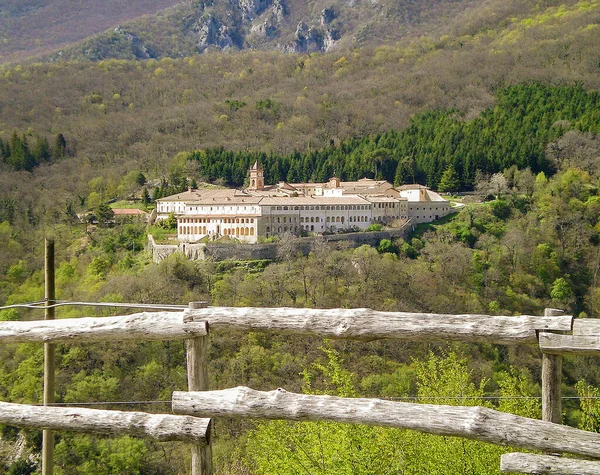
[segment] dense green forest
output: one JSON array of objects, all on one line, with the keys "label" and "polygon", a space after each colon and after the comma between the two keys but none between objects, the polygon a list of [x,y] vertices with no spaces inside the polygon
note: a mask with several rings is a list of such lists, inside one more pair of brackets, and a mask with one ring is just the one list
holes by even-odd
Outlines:
[{"label": "dense green forest", "polygon": [[[43,237],[56,240],[58,298],[67,300],[182,304],[203,299],[215,305],[323,307],[370,307],[378,310],[494,314],[540,314],[545,307],[560,307],[580,318],[597,317],[600,310],[600,141],[598,2],[485,2],[444,31],[437,29],[393,43],[322,54],[251,52],[130,61],[122,60],[13,64],[0,66],[0,305],[36,301],[43,297]],[[311,255],[302,258],[289,242],[276,262],[188,261],[177,255],[155,265],[144,248],[148,230],[144,224],[110,217],[109,202],[151,210],[153,199],[191,186],[242,185],[249,165],[258,158],[264,163],[268,182],[326,180],[334,173],[345,179],[377,176],[398,184],[420,182],[442,191],[474,191],[476,199],[464,198],[464,208],[444,221],[417,228],[407,239],[354,249],[320,243]],[[267,334],[219,334],[211,334],[209,382],[214,389],[234,386],[418,400],[442,396],[447,404],[478,404],[535,417],[539,416],[540,355],[535,349],[469,345],[419,345],[407,342],[341,342]],[[356,426],[221,421],[215,432],[215,464],[219,474],[282,473],[498,473],[500,448],[461,440]],[[107,343],[90,345],[57,345],[57,398],[61,403],[98,403],[104,408],[168,411],[171,391],[186,388],[183,343]],[[57,474],[173,474],[186,472],[190,454],[186,445],[60,433],[56,449]],[[27,344],[0,346],[0,400],[35,404],[41,400],[42,347]],[[40,432],[0,428],[0,471],[14,475],[39,471]],[[564,359],[565,396],[599,395],[600,372],[593,358]],[[590,430],[600,430],[600,407],[596,400],[574,399],[565,404],[564,422]],[[112,314],[112,309],[59,308],[58,318]],[[0,311],[1,320],[41,319],[37,310],[12,309]],[[103,217],[95,227],[85,218],[91,212]]]},{"label": "dense green forest", "polygon": [[[235,153],[222,148],[195,151],[188,154],[187,159],[197,162],[199,173],[208,180],[224,179],[227,185],[240,187],[244,182],[249,166],[258,159],[264,167],[266,176],[272,184],[282,180],[290,182],[325,182],[335,174],[345,180],[356,180],[363,177],[385,179],[397,185],[408,183],[421,183],[437,189],[444,172],[450,169],[456,176],[455,190],[473,189],[478,174],[490,174],[499,172],[513,165],[520,169],[528,168],[534,172],[553,173],[557,164],[545,152],[545,147],[571,128],[583,132],[600,133],[600,93],[587,91],[580,86],[547,86],[535,83],[508,87],[497,92],[497,104],[472,120],[466,122],[459,112],[453,110],[428,112],[412,118],[407,128],[360,139],[349,139],[340,144],[313,151],[297,152],[284,156],[278,154],[240,151]],[[257,110],[275,109],[276,105],[270,102],[265,105],[257,103]],[[247,104],[232,103],[231,108],[241,108]]]},{"label": "dense green forest", "polygon": [[[446,222],[427,226],[404,241],[382,242],[378,249],[365,246],[355,249],[336,248],[324,243],[308,257],[296,256],[292,246],[279,262],[263,263],[188,261],[176,255],[154,266],[144,252],[131,250],[144,239],[144,226],[130,223],[88,232],[81,227],[63,227],[60,241],[74,244],[63,250],[57,272],[58,297],[62,299],[177,303],[205,299],[216,305],[347,307],[366,306],[382,310],[426,311],[443,313],[540,314],[546,306],[559,306],[581,317],[597,314],[600,294],[597,276],[600,248],[597,225],[600,216],[597,159],[589,172],[579,168],[585,157],[567,153],[557,173],[551,177],[512,167],[503,173],[506,185],[492,202],[470,204]],[[425,402],[432,394],[448,396],[448,403],[499,404],[502,410],[538,416],[540,402],[533,398],[527,406],[510,397],[539,396],[540,357],[535,349],[468,345],[442,346],[384,342],[356,343],[255,334],[215,334],[211,336],[210,363],[211,387],[219,388],[246,385],[260,390],[283,386],[289,390],[400,398],[412,395]],[[507,450],[459,440],[417,436],[409,432],[324,424],[308,425],[235,423],[223,421],[218,425],[215,452],[219,473],[292,473],[301,464],[323,458],[316,473],[342,473],[358,465],[365,474],[381,469],[385,460],[396,473],[463,473],[465,460],[475,473],[497,473],[499,454]],[[91,345],[58,345],[58,397],[61,402],[110,402],[101,407],[112,407],[110,401],[168,401],[172,390],[186,388],[183,343],[108,343]],[[88,436],[61,434],[57,448],[58,473],[177,473],[185,470],[188,451],[185,445],[153,443],[127,438],[113,440]],[[37,402],[41,396],[41,345],[13,345],[0,348],[0,399],[9,401]],[[28,260],[11,265],[2,281],[7,303],[37,300],[42,296],[43,279]],[[593,359],[575,358],[565,360],[565,395],[592,394],[600,383],[600,375]],[[597,405],[579,406],[575,400],[566,406],[566,420],[572,425],[597,429]],[[3,319],[33,318],[34,310],[3,310]],[[9,246],[18,247],[8,221],[0,226]],[[2,429],[3,441],[18,440],[19,432],[9,427]],[[35,432],[25,432],[29,451],[40,443]],[[82,309],[59,309],[59,318],[80,316]],[[166,404],[131,405],[131,409],[166,410]],[[293,449],[301,441],[307,452],[300,457]],[[578,131],[562,140],[586,140]],[[105,310],[87,309],[84,315],[106,314]],[[329,444],[314,445],[316,435]],[[357,443],[366,449],[356,455]],[[365,437],[378,443],[364,445]]]}]

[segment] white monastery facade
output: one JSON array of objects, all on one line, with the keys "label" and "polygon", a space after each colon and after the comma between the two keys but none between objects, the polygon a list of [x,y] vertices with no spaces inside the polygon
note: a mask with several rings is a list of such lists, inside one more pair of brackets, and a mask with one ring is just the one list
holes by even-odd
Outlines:
[{"label": "white monastery facade", "polygon": [[[419,222],[425,222],[426,216],[435,216],[431,221],[450,212],[449,203],[435,193],[422,186],[424,192],[415,194],[412,189],[395,189],[388,181],[364,179],[353,182],[343,182],[334,177],[327,183],[303,183],[291,184],[283,182],[265,186],[263,168],[256,162],[250,170],[250,186],[244,190],[228,189],[193,189],[157,200],[157,220],[166,219],[172,212],[177,220],[178,239],[182,242],[195,242],[205,238],[214,239],[228,237],[249,243],[256,243],[260,237],[266,238],[290,233],[296,235],[330,232],[349,229],[362,230],[375,223],[392,226],[401,224],[411,217]],[[414,198],[429,200],[422,204]]]}]

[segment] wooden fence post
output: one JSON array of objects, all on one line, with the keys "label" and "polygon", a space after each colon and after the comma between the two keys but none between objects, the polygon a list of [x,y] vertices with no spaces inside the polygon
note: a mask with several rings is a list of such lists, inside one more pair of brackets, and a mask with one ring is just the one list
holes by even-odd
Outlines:
[{"label": "wooden fence post", "polygon": [[[208,380],[208,346],[209,340],[208,335],[186,340],[187,346],[187,365],[188,391],[204,391],[209,389]],[[212,445],[210,440],[211,424],[209,424],[207,435],[207,444],[204,446],[196,445],[192,445],[192,475],[212,475]],[[189,309],[207,308],[207,302],[189,302]]]},{"label": "wooden fence post", "polygon": [[[542,420],[558,424],[562,424],[562,362],[562,356],[543,353],[542,356]],[[564,314],[564,311],[558,309],[546,308],[544,314],[546,316],[559,316]]]},{"label": "wooden fence post", "polygon": [[[55,376],[55,345],[51,343],[44,343],[44,377],[43,400],[44,406],[54,403],[55,390],[54,386]],[[46,307],[55,304],[55,271],[54,248],[54,240],[45,239],[45,291]],[[49,430],[43,430],[42,449],[42,475],[53,475],[53,470],[54,438],[54,433]],[[45,309],[45,320],[54,320],[55,316],[55,307],[49,307]]]}]

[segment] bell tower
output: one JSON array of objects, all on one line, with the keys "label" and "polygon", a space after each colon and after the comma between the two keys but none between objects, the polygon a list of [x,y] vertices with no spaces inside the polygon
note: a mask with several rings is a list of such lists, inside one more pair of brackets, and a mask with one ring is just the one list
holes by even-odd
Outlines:
[{"label": "bell tower", "polygon": [[254,191],[262,191],[264,188],[264,170],[257,160],[249,170],[249,180],[250,184],[247,190]]}]

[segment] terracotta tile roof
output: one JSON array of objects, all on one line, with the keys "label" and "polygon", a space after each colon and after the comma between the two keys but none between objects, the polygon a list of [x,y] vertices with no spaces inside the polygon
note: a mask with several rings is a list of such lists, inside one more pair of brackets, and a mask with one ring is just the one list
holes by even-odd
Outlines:
[{"label": "terracotta tile roof", "polygon": [[142,210],[131,208],[132,209],[126,208],[113,208],[112,210],[115,216],[139,215],[141,215],[145,216],[149,214],[148,213]]}]

